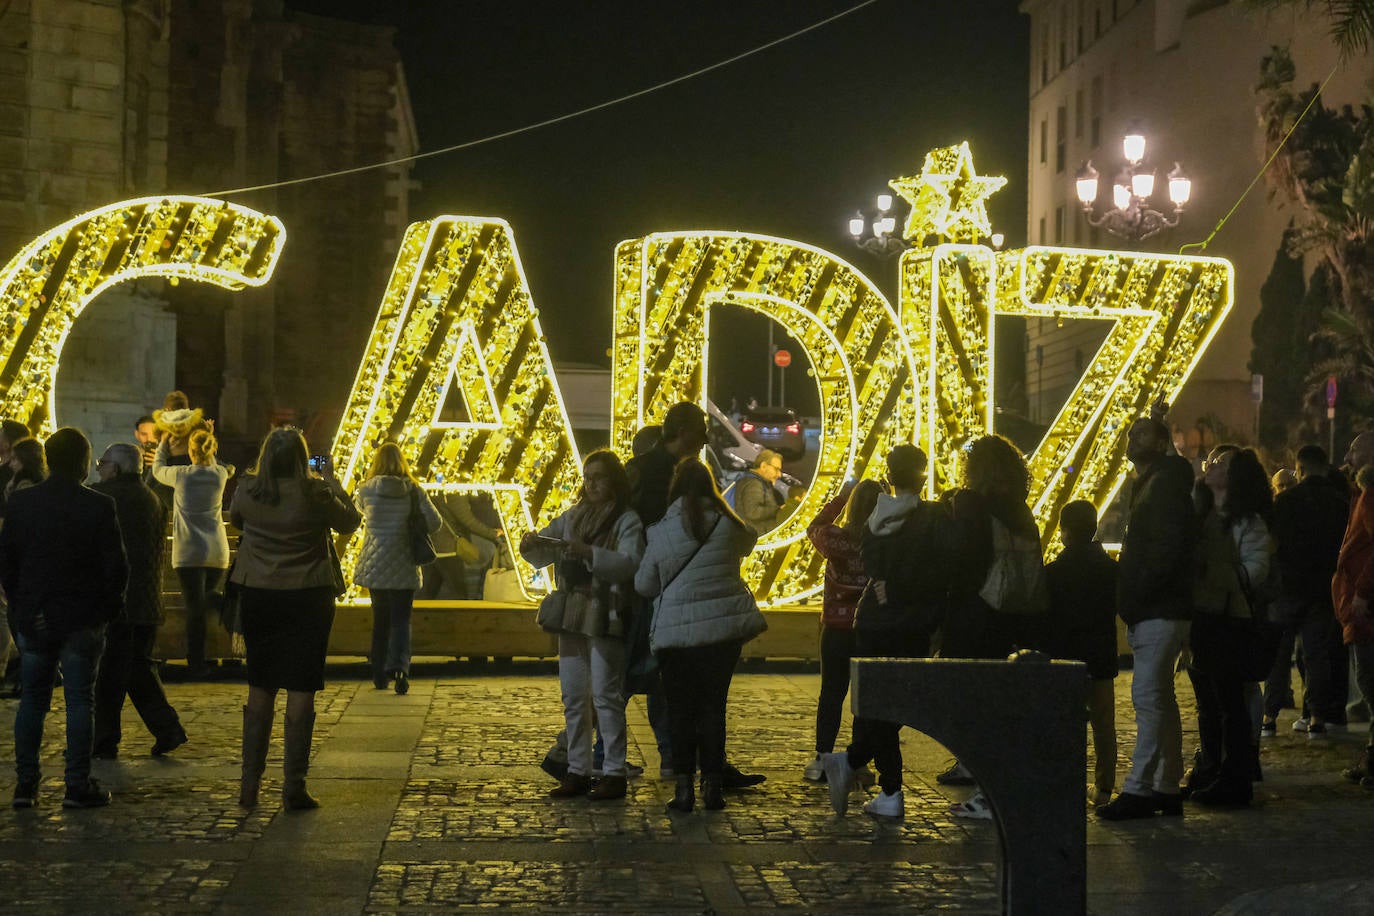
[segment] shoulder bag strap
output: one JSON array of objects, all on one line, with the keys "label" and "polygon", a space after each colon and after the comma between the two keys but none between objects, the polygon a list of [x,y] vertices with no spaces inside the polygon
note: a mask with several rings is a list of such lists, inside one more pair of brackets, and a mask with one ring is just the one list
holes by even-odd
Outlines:
[{"label": "shoulder bag strap", "polygon": [[665,582],[659,594],[664,594],[696,556],[707,541],[709,541],[715,530],[723,520],[725,516],[720,516],[705,539],[698,543],[696,547],[675,573]]}]

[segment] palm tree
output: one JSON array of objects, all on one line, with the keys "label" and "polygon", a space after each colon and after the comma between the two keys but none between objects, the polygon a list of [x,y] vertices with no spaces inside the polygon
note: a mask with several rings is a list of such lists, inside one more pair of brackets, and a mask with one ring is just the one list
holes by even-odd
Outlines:
[{"label": "palm tree", "polygon": [[1323,12],[1330,23],[1330,33],[1333,41],[1340,49],[1343,57],[1350,57],[1363,52],[1374,40],[1374,0],[1247,0],[1248,5],[1255,9],[1266,10],[1300,7],[1305,11],[1319,10]]}]

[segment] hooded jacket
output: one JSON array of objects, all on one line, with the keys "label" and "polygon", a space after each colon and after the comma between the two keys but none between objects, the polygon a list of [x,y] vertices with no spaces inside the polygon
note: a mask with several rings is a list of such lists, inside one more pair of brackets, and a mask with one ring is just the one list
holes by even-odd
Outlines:
[{"label": "hooded jacket", "polygon": [[923,500],[916,494],[889,495],[881,493],[866,526],[861,549],[863,565],[872,582],[860,600],[854,628],[863,632],[894,629],[930,633],[938,626],[945,610],[950,582],[949,546],[952,541],[950,520],[941,505]]},{"label": "hooded jacket", "polygon": [[687,527],[681,498],[670,505],[663,519],[648,529],[646,551],[635,578],[635,589],[644,597],[657,597],[650,627],[650,644],[654,651],[746,641],[766,629],[766,623],[752,594],[740,576],[740,561],[753,549],[758,535],[732,517],[723,517],[711,507],[705,510],[706,523],[710,531],[705,542],[697,542]]},{"label": "hooded jacket", "polygon": [[420,588],[421,576],[411,554],[408,521],[412,508],[411,491],[419,489],[418,504],[428,532],[435,533],[443,525],[439,513],[427,493],[406,479],[396,476],[378,475],[368,479],[360,485],[354,498],[354,505],[363,516],[364,534],[354,573],[354,583],[372,590],[414,590]]}]

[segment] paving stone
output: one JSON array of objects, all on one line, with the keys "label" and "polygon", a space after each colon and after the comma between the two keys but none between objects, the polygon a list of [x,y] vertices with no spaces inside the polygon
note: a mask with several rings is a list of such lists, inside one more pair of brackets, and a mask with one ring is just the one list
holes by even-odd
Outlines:
[{"label": "paving stone", "polygon": [[[728,717],[730,758],[769,777],[760,787],[728,794],[726,810],[669,817],[664,810],[673,782],[655,778],[659,763],[642,696],[628,708],[630,756],[649,767],[622,802],[548,799],[553,782],[536,767],[563,722],[558,682],[545,667],[416,674],[408,697],[374,690],[356,666],[331,673],[320,699],[311,787],[326,807],[314,812],[284,812],[280,805],[281,709],[260,808],[246,812],[236,806],[242,681],[169,684],[192,741],[164,760],[146,755],[151,742],[131,709],[125,711],[123,757],[93,770],[115,793],[111,807],[86,812],[60,809],[64,711],[58,690],[43,747],[42,805],[0,815],[0,865],[6,878],[6,911],[51,912],[89,910],[94,899],[108,912],[377,913],[513,908],[575,912],[875,912],[949,910],[987,912],[997,910],[999,845],[994,825],[950,817],[947,806],[971,791],[940,786],[933,779],[952,759],[947,749],[923,735],[903,730],[907,817],[880,821],[862,815],[858,793],[846,818],[830,812],[826,786],[804,781],[800,771],[812,753],[816,675],[751,671],[735,675]],[[1212,912],[1231,904],[1233,913],[1292,912],[1305,893],[1329,914],[1358,911],[1368,898],[1366,851],[1374,837],[1374,794],[1344,782],[1338,775],[1364,744],[1364,732],[1313,743],[1286,730],[1294,713],[1284,712],[1279,735],[1262,746],[1266,777],[1251,811],[1188,810],[1185,818],[1102,824],[1088,812],[1090,913]],[[1127,770],[1134,737],[1127,672],[1118,682],[1118,782]],[[1190,686],[1182,675],[1177,683],[1190,749],[1195,745]],[[13,773],[12,731],[0,726],[0,772]],[[1331,881],[1311,888],[1314,862]],[[0,700],[0,716],[12,716],[16,703]]]}]

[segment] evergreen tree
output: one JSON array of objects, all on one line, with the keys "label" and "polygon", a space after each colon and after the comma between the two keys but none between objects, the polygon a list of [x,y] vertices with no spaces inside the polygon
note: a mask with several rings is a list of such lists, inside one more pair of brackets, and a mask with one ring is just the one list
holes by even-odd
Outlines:
[{"label": "evergreen tree", "polygon": [[1292,436],[1291,420],[1301,414],[1307,376],[1311,373],[1312,361],[1309,339],[1317,329],[1317,314],[1310,310],[1311,303],[1306,301],[1302,261],[1287,252],[1288,231],[1275,257],[1272,268],[1260,291],[1260,309],[1253,322],[1251,332],[1253,346],[1248,368],[1251,372],[1263,375],[1265,380],[1264,400],[1261,406],[1259,430],[1259,444],[1272,451],[1281,451]]}]

